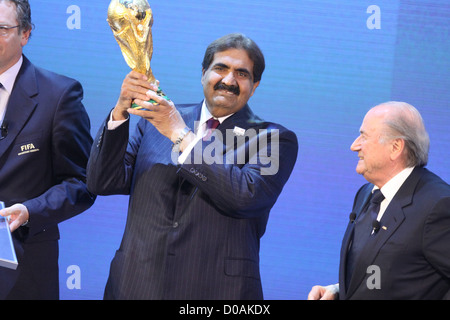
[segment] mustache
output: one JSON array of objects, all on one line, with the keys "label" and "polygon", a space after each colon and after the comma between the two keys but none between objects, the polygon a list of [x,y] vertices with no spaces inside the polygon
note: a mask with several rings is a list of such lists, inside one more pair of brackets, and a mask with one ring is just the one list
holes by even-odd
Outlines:
[{"label": "mustache", "polygon": [[239,96],[240,92],[240,90],[238,86],[234,86],[232,85],[230,86],[225,84],[221,82],[219,82],[214,86],[214,90],[226,90],[234,94]]}]

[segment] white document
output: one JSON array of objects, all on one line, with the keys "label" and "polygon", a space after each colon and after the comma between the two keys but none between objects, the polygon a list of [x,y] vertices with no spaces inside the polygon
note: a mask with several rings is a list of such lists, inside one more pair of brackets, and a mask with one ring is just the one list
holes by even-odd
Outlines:
[{"label": "white document", "polygon": [[[14,245],[12,239],[8,220],[4,217],[0,215],[0,267],[4,267],[16,270],[18,263],[15,252]],[[0,209],[3,209],[5,207],[3,202],[0,201]]]}]

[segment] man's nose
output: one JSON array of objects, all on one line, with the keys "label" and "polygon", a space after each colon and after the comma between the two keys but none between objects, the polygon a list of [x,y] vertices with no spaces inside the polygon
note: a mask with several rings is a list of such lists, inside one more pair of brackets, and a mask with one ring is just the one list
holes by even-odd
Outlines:
[{"label": "man's nose", "polygon": [[231,86],[231,85],[235,85],[237,84],[236,79],[233,73],[234,72],[229,72],[223,77],[222,82],[225,84]]},{"label": "man's nose", "polygon": [[360,137],[359,137],[355,139],[350,148],[353,151],[359,151],[360,149]]}]

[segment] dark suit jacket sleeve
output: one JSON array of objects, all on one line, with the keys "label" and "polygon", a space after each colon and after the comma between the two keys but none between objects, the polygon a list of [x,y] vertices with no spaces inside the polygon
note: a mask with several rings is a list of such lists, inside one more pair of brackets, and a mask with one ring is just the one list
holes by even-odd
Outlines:
[{"label": "dark suit jacket sleeve", "polygon": [[147,121],[143,120],[139,121],[136,127],[136,133],[129,140],[129,120],[113,130],[108,130],[107,125],[109,118],[109,114],[98,132],[93,145],[87,168],[87,185],[89,190],[94,193],[100,195],[125,194],[129,194],[134,169],[135,159],[139,149],[140,141],[147,125]]},{"label": "dark suit jacket sleeve", "polygon": [[88,192],[85,184],[86,176],[86,166],[92,141],[90,133],[90,122],[84,107],[81,102],[83,93],[80,83],[72,80],[62,93],[53,119],[52,140],[52,149],[51,156],[54,185],[41,195],[37,197],[24,202],[30,214],[30,234],[37,233],[50,226],[70,218],[82,212],[91,206],[95,200],[95,196]]},{"label": "dark suit jacket sleeve", "polygon": [[425,223],[423,237],[423,251],[430,264],[440,273],[450,281],[450,257],[449,253],[450,235],[450,197],[443,197],[433,207],[430,212]]},{"label": "dark suit jacket sleeve", "polygon": [[[267,214],[275,203],[290,175],[296,162],[298,150],[298,144],[296,136],[293,132],[273,124],[263,130],[256,128],[257,136],[249,141],[246,147],[248,158],[245,164],[233,163],[213,163],[209,164],[205,163],[197,164],[195,160],[186,161],[181,167],[180,174],[210,197],[223,214],[236,218],[255,218]],[[212,152],[207,149],[212,145],[204,144],[198,142],[203,145],[201,151],[203,155]],[[235,160],[239,153],[245,152],[239,146],[234,152]],[[267,146],[261,147],[261,141],[267,141]],[[257,149],[256,155],[250,151],[253,147]],[[190,154],[196,153],[198,148],[194,147]],[[220,146],[216,149],[219,150],[224,146]],[[270,135],[270,137],[263,137],[263,135]]]}]

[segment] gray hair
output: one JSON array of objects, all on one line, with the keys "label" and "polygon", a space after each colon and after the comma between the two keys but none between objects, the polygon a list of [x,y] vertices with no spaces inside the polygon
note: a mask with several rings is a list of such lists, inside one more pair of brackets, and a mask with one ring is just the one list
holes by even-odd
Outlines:
[{"label": "gray hair", "polygon": [[425,128],[422,117],[417,109],[408,103],[395,101],[390,101],[382,104],[393,108],[394,112],[389,112],[384,122],[388,129],[383,138],[388,140],[397,139],[402,139],[405,141],[406,157],[406,167],[425,166],[428,162],[428,155],[430,143],[429,136]]}]

